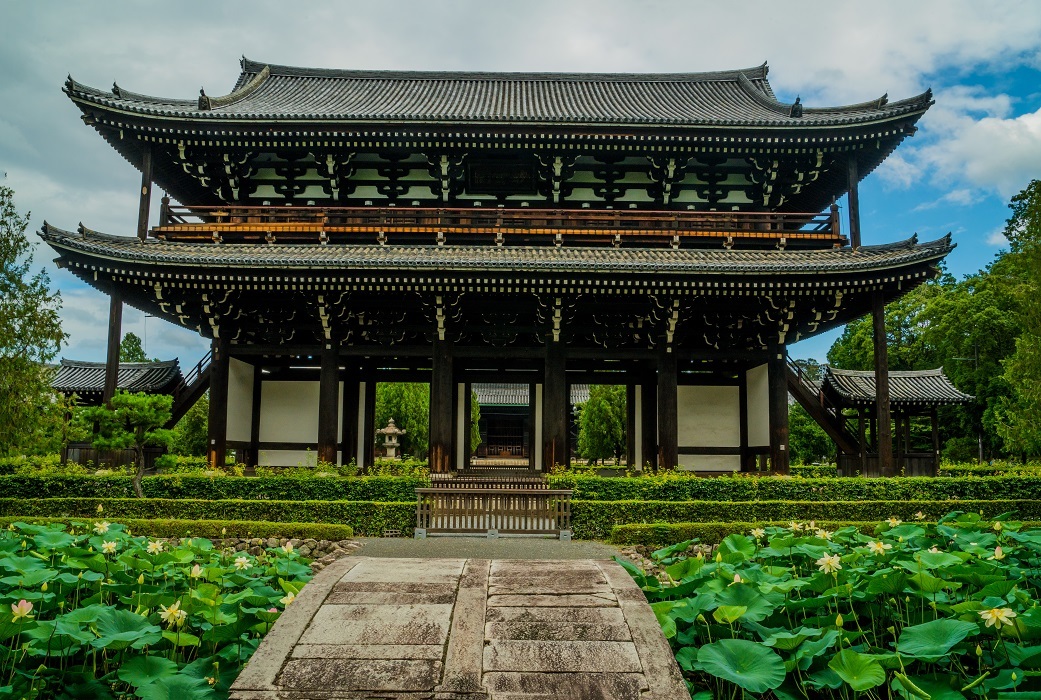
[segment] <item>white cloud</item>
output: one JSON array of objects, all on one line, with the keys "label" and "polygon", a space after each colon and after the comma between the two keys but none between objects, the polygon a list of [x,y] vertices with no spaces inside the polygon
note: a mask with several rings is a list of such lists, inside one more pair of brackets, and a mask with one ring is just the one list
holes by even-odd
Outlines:
[{"label": "white cloud", "polygon": [[1005,247],[1010,243],[1004,234],[1004,228],[993,230],[986,238],[986,243],[992,246]]}]

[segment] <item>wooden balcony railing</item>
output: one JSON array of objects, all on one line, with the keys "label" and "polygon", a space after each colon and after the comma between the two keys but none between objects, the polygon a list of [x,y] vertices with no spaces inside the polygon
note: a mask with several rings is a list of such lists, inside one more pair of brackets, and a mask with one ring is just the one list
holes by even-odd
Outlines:
[{"label": "wooden balcony railing", "polygon": [[584,244],[642,245],[660,242],[673,245],[707,243],[728,247],[737,244],[775,245],[779,247],[822,247],[843,245],[845,241],[840,232],[837,207],[823,213],[651,211],[639,210],[577,210],[522,208],[343,208],[268,206],[165,206],[159,225],[152,230],[153,237],[181,241],[239,243],[266,243],[495,244],[499,245]]}]

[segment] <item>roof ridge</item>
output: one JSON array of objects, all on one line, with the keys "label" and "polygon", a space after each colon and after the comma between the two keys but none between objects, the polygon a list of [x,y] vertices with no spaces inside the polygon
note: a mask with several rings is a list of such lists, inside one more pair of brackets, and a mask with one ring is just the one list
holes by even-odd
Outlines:
[{"label": "roof ridge", "polygon": [[253,60],[243,57],[240,62],[242,70],[239,83],[248,75],[257,74],[266,68],[274,76],[359,79],[468,80],[539,81],[569,80],[596,82],[676,82],[699,81],[736,81],[742,75],[751,80],[765,80],[768,72],[768,63],[748,68],[704,72],[624,73],[475,71],[421,71],[399,70],[313,68],[272,64]]},{"label": "roof ridge", "polygon": [[206,96],[201,90],[198,106],[201,111],[230,105],[247,97],[261,87],[268,79],[271,73],[269,67],[265,67],[242,85],[238,85],[243,82],[241,78],[237,83],[237,87],[225,96],[212,97]]},{"label": "roof ridge", "polygon": [[[170,360],[161,360],[138,362],[118,362],[120,367],[142,368],[147,367],[174,366],[179,364],[179,359],[175,358]],[[107,362],[96,362],[63,358],[60,359],[60,365],[67,367],[80,367],[101,368],[106,367]]]}]

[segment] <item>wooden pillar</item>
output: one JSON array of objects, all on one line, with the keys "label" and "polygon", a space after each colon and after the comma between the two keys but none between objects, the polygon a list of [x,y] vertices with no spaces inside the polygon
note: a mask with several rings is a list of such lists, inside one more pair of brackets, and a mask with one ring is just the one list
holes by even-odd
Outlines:
[{"label": "wooden pillar", "polygon": [[541,450],[541,445],[537,443],[537,436],[540,430],[541,412],[537,387],[537,383],[529,383],[528,428],[528,441],[527,445],[529,462],[530,468],[534,471],[539,469],[538,451]]},{"label": "wooden pillar", "polygon": [[360,456],[358,451],[360,386],[358,367],[348,365],[344,373],[344,383],[342,413],[342,464],[348,464],[353,460],[358,465]]},{"label": "wooden pillar", "polygon": [[788,393],[786,372],[785,346],[779,346],[771,353],[768,365],[770,447],[771,472],[785,474],[789,472],[789,454]]},{"label": "wooden pillar", "polygon": [[547,472],[551,472],[555,465],[567,466],[569,459],[569,414],[570,404],[566,376],[566,363],[563,345],[558,341],[551,341],[546,344],[545,365],[543,387],[543,405],[542,416],[543,422],[542,439],[543,469]]},{"label": "wooden pillar", "polygon": [[432,473],[447,473],[452,471],[453,461],[452,447],[455,422],[454,385],[452,366],[452,348],[450,342],[438,339],[434,339],[432,354],[432,373],[430,387],[429,420],[429,468]]},{"label": "wooden pillar", "polygon": [[250,442],[247,466],[255,468],[259,465],[259,455],[260,433],[262,402],[263,378],[263,368],[259,365],[253,367],[253,384],[251,406],[251,425]]},{"label": "wooden pillar", "polygon": [[861,245],[861,238],[858,185],[859,179],[857,162],[855,153],[851,153],[848,158],[847,163],[848,195],[848,208],[850,243],[852,248],[857,250]]},{"label": "wooden pillar", "polygon": [[664,470],[675,470],[678,465],[678,449],[677,362],[674,352],[662,352],[658,362],[657,402],[658,406],[658,468]]},{"label": "wooden pillar", "polygon": [[369,469],[374,465],[375,457],[375,439],[376,435],[375,410],[377,383],[374,368],[369,367],[363,375],[365,378],[364,405],[362,445],[363,445],[362,463],[365,469]]},{"label": "wooden pillar", "polygon": [[911,475],[908,469],[910,465],[910,453],[912,452],[911,441],[911,414],[907,412],[904,416],[903,433],[903,441],[904,445],[903,450],[904,455],[903,460],[903,468],[906,475]]},{"label": "wooden pillar", "polygon": [[218,337],[212,340],[212,358],[210,368],[209,411],[208,416],[208,462],[211,468],[219,468],[224,466],[227,449],[228,386],[230,357],[229,352],[229,342],[225,339]]},{"label": "wooden pillar", "polygon": [[119,354],[121,339],[122,298],[118,291],[113,291],[110,298],[110,306],[105,381],[103,396],[104,403],[108,404],[116,392],[119,367]]},{"label": "wooden pillar", "polygon": [[626,389],[626,465],[629,470],[636,468],[637,462],[637,455],[639,448],[636,443],[636,425],[638,419],[636,413],[636,386],[631,379],[627,382]]},{"label": "wooden pillar", "polygon": [[463,388],[464,396],[462,403],[464,410],[464,415],[458,418],[463,422],[463,456],[462,463],[456,466],[459,469],[465,469],[469,468],[474,447],[471,440],[472,430],[473,394],[472,383],[466,381]]},{"label": "wooden pillar", "polygon": [[747,370],[743,368],[739,371],[739,412],[740,472],[755,471],[754,459],[749,448],[748,398],[747,383]]},{"label": "wooden pillar", "polygon": [[940,443],[938,423],[938,411],[935,406],[930,410],[931,428],[931,433],[933,453],[932,475],[935,476],[938,470],[938,466],[940,462]]},{"label": "wooden pillar", "polygon": [[900,469],[906,465],[905,459],[906,455],[904,440],[904,417],[901,413],[897,413],[894,417],[895,424],[894,469],[894,474],[899,473]]},{"label": "wooden pillar", "polygon": [[658,465],[658,405],[656,372],[649,371],[641,388],[641,404],[642,438],[643,444],[641,448],[642,454],[641,458],[643,462],[641,468],[649,466],[652,471],[657,471]]},{"label": "wooden pillar", "polygon": [[880,476],[894,476],[892,434],[891,427],[887,336],[885,324],[885,305],[882,290],[874,291],[872,313],[873,319],[876,392],[877,446]]},{"label": "wooden pillar", "polygon": [[337,463],[338,402],[339,396],[338,343],[335,337],[325,340],[322,345],[319,384],[318,428],[317,460],[335,465]]},{"label": "wooden pillar", "polygon": [[150,144],[145,144],[142,153],[141,173],[142,172],[137,233],[139,240],[144,241],[147,236],[152,183],[152,152]]},{"label": "wooden pillar", "polygon": [[861,476],[867,476],[867,458],[868,444],[866,434],[866,423],[864,414],[864,410],[861,406],[857,411],[859,445],[860,473]]}]

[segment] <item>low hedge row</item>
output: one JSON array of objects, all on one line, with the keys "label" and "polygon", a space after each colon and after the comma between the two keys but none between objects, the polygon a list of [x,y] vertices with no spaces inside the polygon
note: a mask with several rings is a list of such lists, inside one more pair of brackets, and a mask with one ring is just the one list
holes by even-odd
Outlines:
[{"label": "low hedge row", "polygon": [[[391,502],[414,501],[416,487],[430,485],[424,478],[383,476],[344,478],[251,477],[170,475],[145,477],[142,485],[146,496],[152,498],[220,500],[228,499],[259,500],[372,501]],[[10,475],[0,477],[0,494],[9,498],[130,498],[134,496],[130,476],[42,476]]]},{"label": "low hedge row", "polygon": [[[107,519],[123,521],[127,519],[171,519],[191,521],[222,520],[285,523],[317,523],[347,525],[359,536],[381,536],[390,529],[410,536],[415,528],[416,508],[414,499],[404,503],[383,503],[359,501],[223,500],[132,498],[57,498],[35,499],[0,498],[0,516],[27,518],[41,517]],[[100,504],[103,512],[97,512]]]},{"label": "low hedge row", "polygon": [[[120,523],[135,535],[164,538],[181,537],[201,537],[213,539],[232,538],[266,538],[270,537],[325,540],[337,541],[352,538],[354,534],[353,528],[347,525],[313,523],[224,520],[144,519],[121,519]],[[86,522],[83,518],[0,517],[0,527],[5,527],[11,523],[28,520],[34,523],[48,523],[57,522],[67,524]],[[97,522],[93,518],[90,523]]]},{"label": "low hedge row", "polygon": [[550,477],[551,488],[572,488],[575,499],[606,501],[646,500],[651,501],[763,501],[786,500],[796,501],[917,500],[971,499],[980,500],[1021,499],[1041,499],[1041,474],[1034,476],[946,477],[794,479],[785,477],[750,477],[746,476],[703,478],[682,475],[666,475],[650,477],[618,478],[568,475]]},{"label": "low hedge row", "polygon": [[920,511],[926,519],[936,520],[952,511],[978,511],[988,518],[1007,512],[1016,512],[1016,517],[1026,520],[1041,520],[1041,500],[1007,500],[930,500],[908,501],[903,500],[841,501],[762,501],[740,502],[702,501],[572,501],[572,520],[574,537],[581,539],[607,540],[614,526],[633,523],[734,522],[764,523],[814,520],[820,522],[834,521],[873,522],[893,516],[911,522]]},{"label": "low hedge row", "polygon": [[[702,544],[716,545],[731,533],[748,534],[751,529],[769,525],[786,526],[788,522],[755,523],[745,522],[685,522],[681,523],[636,523],[612,527],[609,542],[619,545],[644,545],[652,547],[661,547],[696,538]],[[871,533],[879,525],[875,522],[821,521],[816,526],[832,531],[842,527],[853,526],[866,533]]]}]

